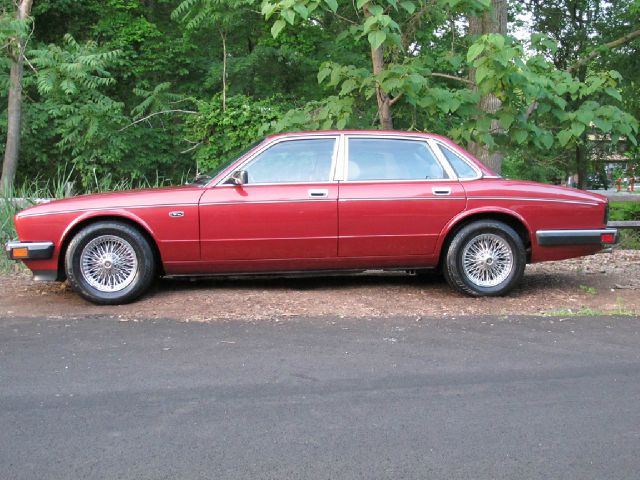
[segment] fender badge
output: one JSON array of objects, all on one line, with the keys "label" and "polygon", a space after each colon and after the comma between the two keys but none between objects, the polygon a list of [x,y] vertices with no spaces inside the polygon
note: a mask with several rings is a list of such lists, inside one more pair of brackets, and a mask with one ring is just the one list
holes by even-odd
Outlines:
[{"label": "fender badge", "polygon": [[171,211],[170,213],[169,211],[169,216],[174,218],[183,217],[185,215],[183,211]]}]

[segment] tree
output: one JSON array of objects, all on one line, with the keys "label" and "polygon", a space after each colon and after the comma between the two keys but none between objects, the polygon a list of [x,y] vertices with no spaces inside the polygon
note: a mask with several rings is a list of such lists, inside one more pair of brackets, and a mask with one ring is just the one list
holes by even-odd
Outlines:
[{"label": "tree", "polygon": [[19,156],[21,134],[23,77],[24,55],[28,37],[26,32],[29,25],[29,17],[33,0],[21,0],[16,3],[15,20],[13,24],[14,33],[9,39],[8,49],[11,59],[10,81],[8,100],[7,134],[2,172],[0,179],[0,192],[6,191],[12,186],[16,173]]},{"label": "tree", "polygon": [[[491,9],[484,11],[481,15],[469,16],[469,35],[475,38],[482,35],[493,34],[507,35],[507,18],[508,4],[507,0],[491,0]],[[471,142],[468,149],[480,160],[496,172],[500,174],[504,153],[499,151],[490,151],[487,145],[481,142]],[[478,107],[482,114],[488,114],[495,115],[501,107],[501,102],[496,93],[491,92],[481,97]],[[493,121],[491,127],[492,132],[498,132],[500,128],[499,122]],[[476,70],[471,67],[469,75],[470,80],[475,83]]]},{"label": "tree", "polygon": [[[466,0],[407,1],[387,0],[382,1],[360,0],[340,9],[337,0],[325,0],[321,2],[313,0],[263,0],[262,12],[266,19],[275,18],[271,31],[276,38],[287,25],[293,25],[297,20],[314,23],[323,30],[330,21],[319,18],[321,14],[332,20],[341,22],[336,41],[350,41],[354,51],[362,51],[361,40],[365,37],[368,43],[369,69],[353,64],[342,64],[335,62],[324,62],[318,74],[318,81],[329,80],[328,86],[340,86],[338,97],[330,97],[329,101],[337,101],[361,91],[368,100],[375,95],[377,108],[376,115],[381,129],[394,129],[394,124],[392,107],[402,100],[407,100],[412,106],[424,101],[429,94],[429,77],[441,77],[460,80],[457,76],[431,71],[425,64],[419,50],[415,48],[416,27],[441,10],[467,10],[475,13],[488,7],[490,0]],[[336,118],[338,126],[346,124],[347,118]]]},{"label": "tree", "polygon": [[228,83],[228,47],[227,43],[230,31],[244,22],[247,14],[246,6],[252,4],[254,0],[235,0],[231,2],[227,0],[182,0],[172,13],[172,17],[184,23],[190,32],[205,26],[216,30],[220,38],[222,47],[222,109],[226,111]]},{"label": "tree", "polygon": [[[638,8],[637,2],[630,0],[616,0],[606,3],[599,0],[529,0],[528,5],[531,11],[533,20],[533,28],[550,36],[555,42],[557,46],[552,53],[552,59],[557,68],[564,70],[574,76],[579,81],[583,81],[594,72],[607,70],[600,68],[597,62],[598,58],[612,49],[619,48],[640,37],[637,20]],[[586,136],[589,129],[585,129],[580,139],[572,143],[574,150],[574,167],[578,174],[578,187],[584,188],[586,180],[588,164],[588,143]],[[613,98],[620,103],[622,99],[618,92]],[[609,131],[606,127],[602,133],[609,135]],[[615,24],[615,29],[603,27]],[[621,37],[619,33],[627,31]],[[624,15],[630,15],[627,20]],[[632,13],[635,9],[636,15]]]}]

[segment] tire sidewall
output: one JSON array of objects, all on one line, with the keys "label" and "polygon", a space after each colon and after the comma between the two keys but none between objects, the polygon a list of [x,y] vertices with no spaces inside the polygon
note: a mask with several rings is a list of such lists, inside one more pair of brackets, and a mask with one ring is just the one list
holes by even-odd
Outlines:
[{"label": "tire sidewall", "polygon": [[[146,239],[135,229],[125,224],[116,222],[101,222],[89,226],[82,230],[72,239],[65,256],[65,268],[68,280],[74,289],[84,298],[94,303],[101,304],[120,304],[132,301],[139,297],[149,286],[154,277],[155,265],[152,251]],[[80,263],[81,254],[86,245],[94,239],[104,235],[113,235],[127,241],[133,249],[137,258],[138,265],[134,279],[127,287],[116,292],[103,292],[90,285],[83,275]]]}]

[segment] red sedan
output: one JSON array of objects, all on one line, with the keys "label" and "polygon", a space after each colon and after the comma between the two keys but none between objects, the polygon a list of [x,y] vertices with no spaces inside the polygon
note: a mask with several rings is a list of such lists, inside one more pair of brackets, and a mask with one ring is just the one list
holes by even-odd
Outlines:
[{"label": "red sedan", "polygon": [[335,131],[280,134],[268,137],[216,171],[188,186],[78,196],[28,208],[14,217],[19,240],[5,245],[10,258],[23,261],[32,271],[36,280],[67,280],[79,294],[90,301],[102,304],[125,303],[141,296],[157,276],[196,275],[378,269],[441,269],[452,288],[476,296],[505,294],[521,280],[526,263],[563,259],[596,253],[605,245],[617,243],[618,231],[607,227],[608,200],[600,195],[567,188],[501,178],[448,139],[433,134],[371,131]]}]

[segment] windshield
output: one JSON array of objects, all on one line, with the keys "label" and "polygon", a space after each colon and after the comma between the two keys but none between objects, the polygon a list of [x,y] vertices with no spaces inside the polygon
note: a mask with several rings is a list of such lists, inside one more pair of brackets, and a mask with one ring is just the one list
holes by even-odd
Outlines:
[{"label": "windshield", "polygon": [[219,174],[235,161],[245,155],[252,150],[265,139],[261,139],[248,146],[237,150],[232,153],[214,169],[198,176],[193,183],[194,185],[203,186],[207,184],[208,182]]}]

